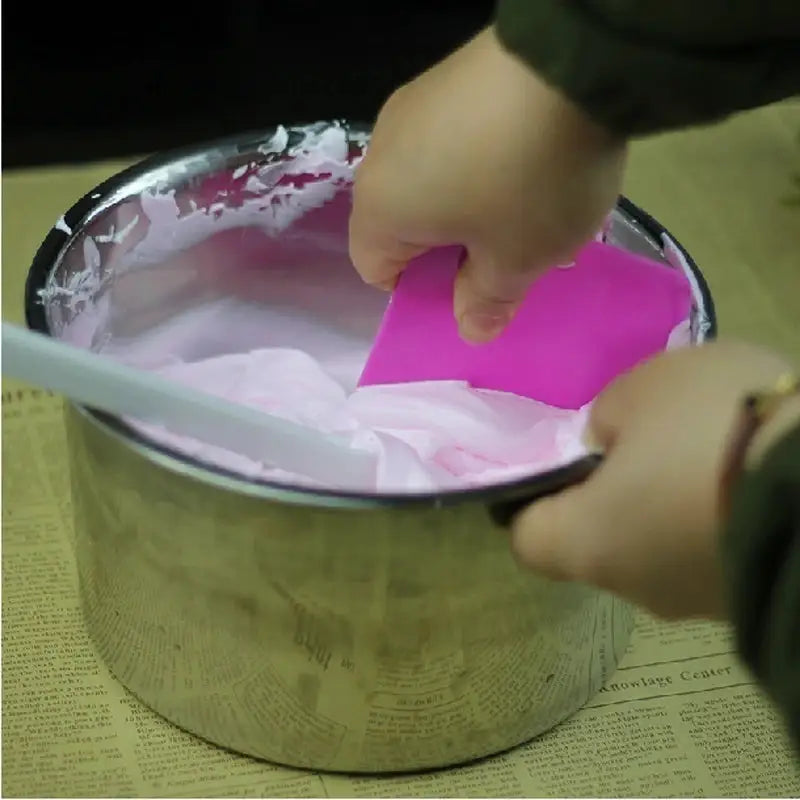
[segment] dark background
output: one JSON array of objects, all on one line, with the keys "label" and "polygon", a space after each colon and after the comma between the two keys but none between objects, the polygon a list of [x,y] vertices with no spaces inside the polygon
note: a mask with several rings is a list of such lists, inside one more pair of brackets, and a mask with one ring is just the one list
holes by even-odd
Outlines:
[{"label": "dark background", "polygon": [[402,0],[321,3],[308,0],[218,0],[200,4],[136,1],[80,4],[67,0],[47,5],[24,0],[3,4],[3,168],[136,155],[281,123],[304,122],[335,117],[372,121],[386,96],[396,87],[433,63],[477,31],[491,17],[492,0]]}]

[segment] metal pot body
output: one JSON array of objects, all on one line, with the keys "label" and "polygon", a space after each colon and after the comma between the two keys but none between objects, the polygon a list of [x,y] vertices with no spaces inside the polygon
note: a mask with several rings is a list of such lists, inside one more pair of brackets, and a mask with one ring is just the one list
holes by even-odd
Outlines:
[{"label": "metal pot body", "polygon": [[[355,496],[268,484],[210,467],[155,445],[121,421],[68,404],[66,415],[80,585],[87,626],[101,656],[115,676],[143,702],[180,727],[229,749],[290,766],[349,772],[405,771],[450,765],[495,753],[535,737],[572,714],[599,690],[624,652],[633,626],[633,611],[623,602],[585,586],[551,583],[516,566],[499,520],[547,485],[547,475],[490,490],[421,497]],[[29,326],[101,351],[147,336],[179,309],[191,309],[225,286],[240,317],[255,303],[301,304],[313,319],[329,320],[309,348],[322,358],[333,341],[361,341],[368,347],[386,301],[354,279],[346,257],[347,177],[366,140],[364,131],[347,129],[345,159],[310,157],[296,141],[310,130],[318,137],[342,126],[322,125],[247,136],[150,160],[98,187],[65,215],[41,247],[29,276],[27,304]],[[622,200],[605,234],[613,241],[686,269],[697,290],[691,337],[697,343],[713,335],[714,317],[708,292],[691,260],[652,219]],[[286,165],[295,161],[301,174],[314,170],[336,183],[326,200],[315,200],[280,231],[263,231],[266,204],[252,205],[286,186]],[[324,274],[300,276],[301,296],[276,283],[267,291],[243,260],[267,244],[297,266],[327,264]],[[172,196],[177,213],[165,222],[152,212],[152,197]],[[220,208],[239,215],[237,224],[215,228]],[[204,352],[226,352],[236,345],[216,340]],[[224,279],[211,268],[224,256]],[[319,203],[335,212],[322,220]],[[198,224],[197,206],[208,212]]]},{"label": "metal pot body", "polygon": [[71,406],[67,412],[80,584],[89,631],[101,655],[117,678],[145,703],[181,727],[231,749],[292,766],[351,772],[401,771],[446,765],[494,753],[532,738],[572,714],[600,689],[625,649],[632,626],[631,610],[618,600],[585,587],[551,583],[520,570],[511,558],[506,535],[492,523],[485,502],[466,501],[443,508],[427,506],[357,508],[299,505],[244,495],[233,487],[207,483],[154,462],[119,435],[100,426],[84,411]]}]

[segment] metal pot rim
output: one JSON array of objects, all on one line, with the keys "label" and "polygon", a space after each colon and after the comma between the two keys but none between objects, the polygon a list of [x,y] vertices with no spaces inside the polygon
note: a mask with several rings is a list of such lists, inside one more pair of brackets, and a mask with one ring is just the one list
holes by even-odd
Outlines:
[{"label": "metal pot rim", "polygon": [[[495,504],[524,499],[532,500],[575,481],[587,466],[584,460],[518,480],[482,487],[419,494],[405,493],[368,494],[289,485],[258,478],[249,478],[174,452],[149,440],[119,419],[105,413],[70,402],[70,406],[90,423],[99,427],[154,464],[217,488],[249,496],[295,505],[368,509],[372,508],[425,506],[442,507],[467,502]],[[47,335],[51,334],[39,293],[72,237],[68,231],[78,232],[90,220],[115,203],[122,191],[151,174],[168,170],[177,163],[182,164],[182,176],[187,179],[207,173],[209,167],[230,167],[238,157],[246,164],[256,149],[275,134],[277,126],[158,153],[146,158],[114,175],[85,194],[62,217],[63,224],[51,229],[34,256],[25,285],[25,318],[29,328]],[[636,223],[657,243],[662,243],[665,235],[680,252],[697,283],[709,325],[705,338],[714,338],[717,326],[715,310],[709,288],[699,268],[691,256],[666,228],[624,196],[619,196],[617,208]],[[371,127],[361,123],[347,122],[347,129],[367,136]],[[290,130],[304,126],[291,125]]]}]

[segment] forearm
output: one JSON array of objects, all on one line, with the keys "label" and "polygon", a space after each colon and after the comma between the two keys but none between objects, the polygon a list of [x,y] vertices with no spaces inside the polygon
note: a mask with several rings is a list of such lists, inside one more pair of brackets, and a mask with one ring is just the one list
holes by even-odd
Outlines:
[{"label": "forearm", "polygon": [[646,0],[498,0],[496,26],[501,42],[594,118],[617,134],[627,137],[714,121],[733,112],[766,104],[800,92],[800,4],[795,0],[780,0],[767,4],[741,0],[734,2],[719,0],[672,0],[668,3],[653,3]]},{"label": "forearm", "polygon": [[799,399],[788,404],[752,443],[747,469],[734,486],[729,517],[722,541],[730,610],[741,655],[783,712],[796,742],[800,748],[800,403]]}]

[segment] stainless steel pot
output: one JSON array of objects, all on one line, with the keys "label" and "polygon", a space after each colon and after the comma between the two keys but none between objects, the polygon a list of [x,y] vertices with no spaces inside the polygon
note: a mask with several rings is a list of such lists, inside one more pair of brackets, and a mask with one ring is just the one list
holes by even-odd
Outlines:
[{"label": "stainless steel pot", "polygon": [[[493,489],[428,496],[355,496],[262,482],[212,468],[150,442],[123,422],[72,404],[66,407],[80,584],[87,625],[100,654],[117,678],[145,703],[184,729],[236,751],[293,766],[352,772],[404,771],[447,765],[491,754],[533,738],[579,709],[613,672],[632,631],[632,612],[625,603],[583,586],[553,584],[516,567],[500,525],[522,504],[579,477],[580,465]],[[346,236],[350,176],[367,140],[366,130],[335,123],[244,136],[147,160],[105,182],[70,209],[45,239],[30,270],[26,299],[28,326],[94,349],[120,353],[154,335],[177,314],[190,315],[211,297],[224,297],[229,314],[213,331],[204,321],[184,341],[181,358],[193,358],[302,337],[307,350],[329,361],[345,348],[355,357],[366,352],[387,298],[361,284],[347,261]],[[714,314],[707,288],[691,259],[656,222],[622,198],[605,233],[608,239],[687,271],[696,292],[691,338],[699,343],[714,333]],[[282,325],[265,332],[258,323],[266,309],[289,310]],[[253,267],[266,262],[282,265],[283,272]]]}]

